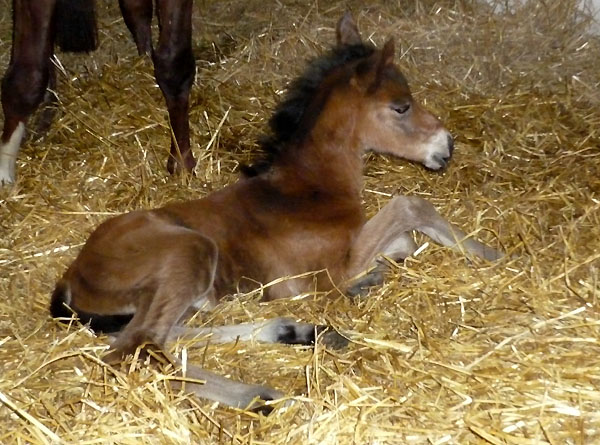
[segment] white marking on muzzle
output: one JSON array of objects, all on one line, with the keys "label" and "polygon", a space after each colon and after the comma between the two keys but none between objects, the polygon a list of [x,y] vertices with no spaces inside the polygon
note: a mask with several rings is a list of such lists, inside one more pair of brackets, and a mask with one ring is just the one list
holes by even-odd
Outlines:
[{"label": "white marking on muzzle", "polygon": [[15,182],[16,176],[16,161],[20,146],[25,130],[25,126],[23,122],[19,122],[16,129],[5,144],[0,144],[0,186],[4,184],[11,184]]},{"label": "white marking on muzzle", "polygon": [[445,167],[451,155],[450,150],[450,142],[451,138],[449,133],[446,129],[441,129],[430,137],[423,145],[423,149],[426,154],[423,163],[426,167],[434,170],[438,170]]}]

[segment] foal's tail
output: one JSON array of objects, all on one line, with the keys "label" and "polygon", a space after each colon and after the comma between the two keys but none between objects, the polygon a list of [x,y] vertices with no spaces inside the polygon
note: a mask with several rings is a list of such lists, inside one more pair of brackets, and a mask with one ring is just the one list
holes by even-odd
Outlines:
[{"label": "foal's tail", "polygon": [[83,311],[73,306],[71,302],[71,294],[70,287],[67,281],[61,279],[57,284],[51,296],[50,309],[50,313],[53,318],[57,318],[66,323],[76,314],[82,324],[89,324],[90,328],[96,332],[110,333],[117,332],[131,320],[133,316],[132,314],[115,314],[111,315],[95,314]]},{"label": "foal's tail", "polygon": [[61,49],[66,52],[89,52],[97,49],[98,37],[95,9],[95,0],[58,0],[56,6],[55,14],[56,38],[56,42]]}]

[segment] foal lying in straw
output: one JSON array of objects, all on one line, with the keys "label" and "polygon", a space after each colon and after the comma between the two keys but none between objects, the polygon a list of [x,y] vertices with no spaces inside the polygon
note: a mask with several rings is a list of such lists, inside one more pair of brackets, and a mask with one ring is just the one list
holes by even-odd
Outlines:
[{"label": "foal lying in straw", "polygon": [[[394,44],[390,39],[381,51],[362,41],[352,17],[347,13],[337,25],[337,47],[311,63],[303,76],[297,79],[270,121],[274,136],[264,142],[267,158],[244,171],[244,175],[237,182],[200,200],[172,204],[156,210],[130,212],[104,222],[90,237],[80,253],[58,283],[52,297],[51,312],[54,317],[71,317],[67,305],[95,330],[119,331],[107,359],[117,362],[147,341],[163,348],[170,339],[211,333],[210,341],[214,343],[253,339],[274,343],[312,344],[322,327],[281,318],[266,321],[194,330],[177,324],[189,309],[210,309],[243,282],[268,283],[285,276],[295,277],[267,287],[263,297],[268,300],[295,295],[316,288],[321,291],[339,288],[355,292],[365,283],[352,278],[376,265],[379,256],[403,259],[416,250],[410,234],[415,229],[444,245],[459,247],[470,253],[494,261],[501,253],[480,243],[445,221],[429,203],[420,198],[397,196],[368,222],[361,206],[363,154],[367,149],[417,161],[434,170],[445,167],[453,151],[453,140],[437,119],[413,100],[405,78],[394,63]],[[186,375],[206,382],[185,385],[198,396],[243,408],[256,399],[271,400],[282,394],[270,388],[233,381],[189,365]],[[333,331],[323,335],[325,341],[337,345],[345,340]],[[370,285],[381,273],[362,275]],[[296,277],[308,271],[324,271],[308,277]]]}]

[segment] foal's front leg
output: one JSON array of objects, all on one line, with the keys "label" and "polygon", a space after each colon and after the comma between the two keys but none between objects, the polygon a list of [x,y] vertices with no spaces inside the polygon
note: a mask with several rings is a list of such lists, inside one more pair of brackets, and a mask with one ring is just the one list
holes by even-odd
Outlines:
[{"label": "foal's front leg", "polygon": [[[410,231],[417,230],[427,235],[440,244],[463,250],[491,261],[497,260],[503,256],[501,252],[467,236],[462,230],[446,221],[437,211],[431,203],[418,197],[399,196],[392,199],[386,206],[364,225],[351,250],[349,265],[346,275],[351,278],[368,269],[374,267],[376,273],[381,272],[377,267],[377,257],[386,256],[395,259],[405,258],[414,252],[416,246],[410,236]],[[359,277],[350,288],[351,294],[363,286],[363,282]],[[367,281],[380,277],[367,274]]]}]

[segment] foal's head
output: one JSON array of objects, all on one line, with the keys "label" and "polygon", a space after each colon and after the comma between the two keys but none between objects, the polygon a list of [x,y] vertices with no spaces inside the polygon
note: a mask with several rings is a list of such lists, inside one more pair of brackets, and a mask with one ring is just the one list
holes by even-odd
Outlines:
[{"label": "foal's head", "polygon": [[[359,109],[360,117],[357,122],[356,132],[364,149],[396,156],[419,162],[434,171],[446,166],[452,155],[454,146],[452,137],[439,120],[415,101],[411,94],[407,81],[394,62],[394,42],[390,39],[381,50],[376,50],[368,57],[358,62],[348,85],[355,98],[354,102]],[[337,42],[339,47],[364,45],[357,28],[350,14],[346,13],[339,21],[337,27]]]},{"label": "foal's head", "polygon": [[[300,145],[318,122],[325,123],[329,131],[349,131],[345,135],[360,149],[390,154],[422,163],[430,169],[437,170],[446,166],[453,152],[453,139],[437,118],[420,106],[413,98],[405,78],[394,63],[394,41],[388,41],[382,50],[378,50],[368,43],[364,43],[350,14],[346,13],[339,21],[337,27],[337,47],[310,63],[304,74],[291,83],[284,101],[278,105],[270,121],[272,135],[261,141],[266,157],[253,165],[242,167],[246,176],[253,176],[269,170],[292,147]],[[348,119],[352,119],[355,125],[348,125]]]}]

